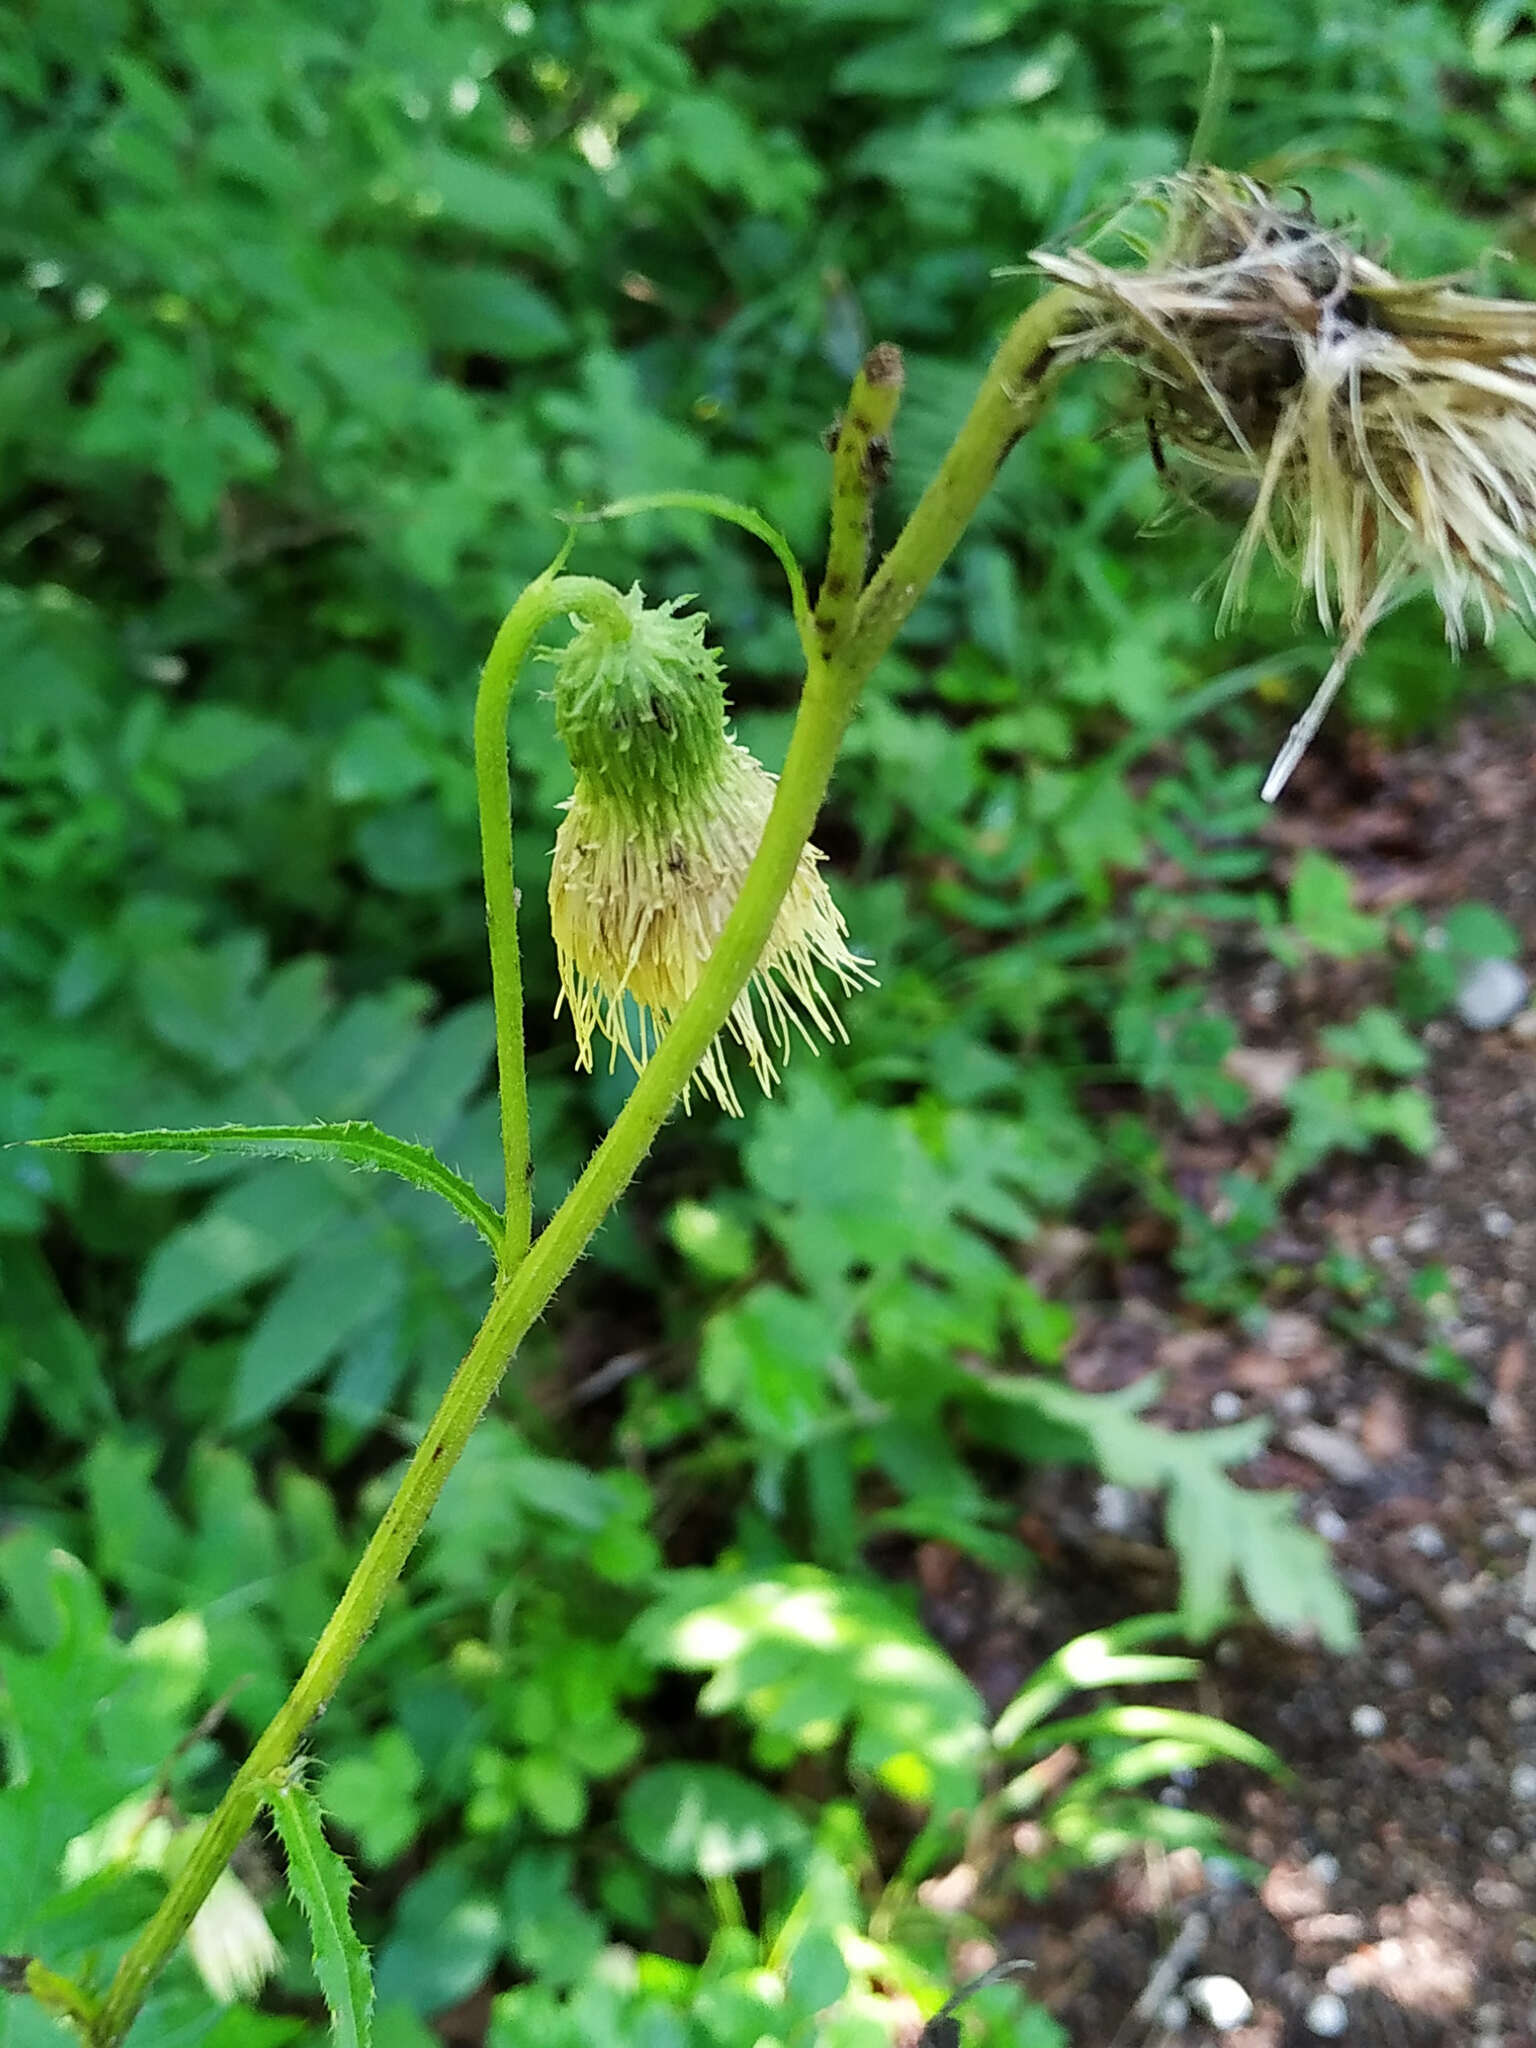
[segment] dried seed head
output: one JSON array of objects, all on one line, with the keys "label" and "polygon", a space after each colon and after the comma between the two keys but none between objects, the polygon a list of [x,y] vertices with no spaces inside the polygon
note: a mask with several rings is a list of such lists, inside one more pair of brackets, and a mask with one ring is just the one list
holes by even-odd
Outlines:
[{"label": "dried seed head", "polygon": [[1227,618],[1243,605],[1257,552],[1265,547],[1313,599],[1325,628],[1340,635],[1337,659],[1264,784],[1266,800],[1278,795],[1372,626],[1418,579],[1430,583],[1453,651],[1464,645],[1470,616],[1489,634],[1501,609],[1536,613],[1536,306],[1471,297],[1437,281],[1403,282],[1315,221],[1307,204],[1286,208],[1255,182],[1205,170],[1173,179],[1153,195],[1164,229],[1141,269],[1110,267],[1085,250],[1035,254],[1037,265],[1081,292],[1082,319],[1062,348],[1075,357],[1115,356],[1132,362],[1148,381],[1150,418],[1162,442],[1212,478],[1246,483],[1254,496],[1222,600]]},{"label": "dried seed head", "polygon": [[[550,882],[550,907],[562,986],[577,1038],[579,1066],[591,1069],[595,1037],[609,1041],[611,1069],[621,1051],[638,1072],[692,994],[737,897],[766,825],[775,781],[749,752],[728,738],[718,658],[703,645],[704,617],[675,618],[673,604],[649,612],[636,589],[625,600],[634,629],[630,642],[614,640],[611,627],[587,626],[556,661],[555,714],[577,770],[576,788],[557,836]],[[845,925],[818,870],[823,855],[807,845],[756,970],[733,1007],[726,1030],[742,1046],[764,1093],[774,1084],[795,1032],[814,1046],[813,1030],[827,1040],[847,1036],[819,970],[826,969],[845,995],[871,979],[867,965],[849,950]],[[742,1109],[718,1037],[700,1063],[697,1080],[732,1115]],[[591,637],[606,629],[606,646]]]}]

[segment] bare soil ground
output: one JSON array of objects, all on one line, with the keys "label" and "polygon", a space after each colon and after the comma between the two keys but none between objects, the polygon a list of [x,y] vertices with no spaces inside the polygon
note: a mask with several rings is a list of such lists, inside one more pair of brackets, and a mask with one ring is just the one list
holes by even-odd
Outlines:
[{"label": "bare soil ground", "polygon": [[[1195,1703],[1270,1741],[1297,1774],[1283,1789],[1222,1769],[1187,1795],[1229,1821],[1233,1846],[1271,1869],[1257,1889],[1183,1851],[1076,1879],[1043,1910],[1016,1896],[993,1907],[998,1952],[1035,1958],[1033,1986],[1082,2048],[1306,2047],[1319,2041],[1510,2048],[1536,2045],[1536,1099],[1536,1021],[1528,1011],[1497,1030],[1433,1023],[1427,1076],[1444,1139],[1430,1161],[1383,1154],[1321,1170],[1296,1192],[1275,1257],[1300,1275],[1260,1343],[1229,1326],[1193,1324],[1166,1288],[1131,1267],[1094,1280],[1068,1370],[1080,1386],[1108,1388],[1160,1367],[1168,1417],[1189,1424],[1265,1412],[1275,1419],[1271,1448],[1249,1471],[1253,1483],[1295,1488],[1305,1517],[1328,1538],[1359,1609],[1361,1647],[1346,1659],[1249,1633],[1221,1643]],[[1486,901],[1511,918],[1536,961],[1536,755],[1529,726],[1497,712],[1468,719],[1434,744],[1391,755],[1367,745],[1308,762],[1272,835],[1278,877],[1299,846],[1320,844],[1353,870],[1362,908]],[[932,1624],[996,1704],[1101,1601],[1104,1617],[1145,1607],[1173,1587],[1154,1524],[1082,1482],[1049,1475],[1026,1520],[1049,1534],[1047,1575],[1024,1600],[998,1603],[954,1558],[920,1558]],[[1476,1372],[1476,1401],[1461,1399],[1406,1370],[1423,1330],[1362,1345],[1341,1333],[1307,1274],[1335,1246],[1371,1262],[1394,1297],[1410,1303],[1414,1277],[1436,1262],[1446,1267],[1455,1311],[1442,1333]],[[1283,1078],[1310,1060],[1317,1033],[1378,995],[1350,964],[1287,977],[1258,961],[1237,963],[1218,994],[1242,1026],[1251,1075]],[[1222,2035],[1180,2003],[1136,2013],[1159,1959],[1179,1940],[1188,1954],[1183,1976],[1230,1976],[1249,1994],[1252,2015]],[[1177,1133],[1196,1191],[1238,1162],[1198,1129]],[[1240,1145],[1270,1144],[1261,1112]]]}]

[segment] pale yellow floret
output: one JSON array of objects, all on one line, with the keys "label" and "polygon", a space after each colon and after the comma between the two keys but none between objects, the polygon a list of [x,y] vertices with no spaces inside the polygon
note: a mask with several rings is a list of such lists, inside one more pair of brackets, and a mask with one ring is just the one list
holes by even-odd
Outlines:
[{"label": "pale yellow floret", "polygon": [[[591,1070],[595,1038],[608,1041],[610,1071],[620,1051],[638,1071],[646,1062],[698,984],[759,845],[773,798],[774,780],[745,749],[727,742],[715,783],[690,802],[671,829],[638,830],[579,784],[557,835],[550,885],[551,916],[562,984],[561,1004],[571,1011],[581,1068]],[[824,856],[807,846],[758,966],[733,1007],[728,1026],[765,1093],[774,1085],[795,1033],[814,1049],[813,1031],[828,1041],[847,1037],[831,995],[818,976],[824,968],[845,994],[872,980],[867,964],[849,950],[846,925],[817,869]],[[719,1038],[701,1060],[696,1077],[730,1114],[742,1112]]]},{"label": "pale yellow floret", "polygon": [[191,1957],[211,1995],[223,2005],[253,1995],[281,1961],[281,1952],[258,1902],[234,1873],[227,1869],[220,1874],[192,1920],[186,1939]]}]

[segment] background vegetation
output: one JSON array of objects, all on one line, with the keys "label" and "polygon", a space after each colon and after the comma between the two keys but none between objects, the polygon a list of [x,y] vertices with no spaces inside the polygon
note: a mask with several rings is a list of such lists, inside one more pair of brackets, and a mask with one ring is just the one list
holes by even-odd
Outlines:
[{"label": "background vegetation", "polygon": [[[1343,872],[1311,853],[1277,899],[1255,841],[1259,771],[1320,658],[1277,589],[1238,641],[1212,644],[1210,592],[1232,529],[1177,514],[1139,441],[1135,390],[1082,376],[1025,446],[864,705],[823,830],[841,899],[883,985],[850,1006],[852,1038],[734,1125],[703,1111],[678,1124],[535,1339],[456,1477],[401,1594],[314,1741],[314,1781],[357,1874],[387,2048],[421,2048],[438,2018],[492,2045],[878,2043],[945,1983],[953,1927],[917,1903],[916,1883],[1041,1795],[1020,1771],[1043,1720],[1081,1686],[1155,1681],[1143,1642],[1216,1628],[1235,1601],[1344,1645],[1349,1608],[1287,1502],[1233,1485],[1252,1427],[1170,1435],[1059,1374],[1074,1317],[1026,1277],[1030,1242],[1064,1219],[1099,1235],[1108,1272],[1147,1215],[1191,1317],[1264,1315],[1264,1241],[1289,1190],[1335,1147],[1432,1143],[1410,1026],[1446,997],[1446,954],[1353,908]],[[476,665],[510,596],[552,553],[559,510],[662,485],[703,485],[757,504],[815,558],[828,469],[820,439],[869,340],[899,341],[909,368],[887,523],[921,486],[1027,283],[1013,267],[1183,158],[1218,18],[1236,79],[1220,153],[1357,220],[1405,268],[1528,285],[1536,43],[1518,5],[996,0],[611,1],[55,2],[1,18],[0,1140],[81,1128],[362,1115],[435,1146],[498,1195],[468,719]],[[0,1151],[0,1425],[6,1433],[0,1947],[101,1974],[155,1899],[157,1878],[65,1850],[123,1799],[168,1790],[178,1818],[202,1813],[301,1663],[403,1452],[476,1324],[489,1276],[483,1245],[412,1190],[295,1163],[85,1161]],[[1066,1458],[1164,1496],[1183,1604],[1048,1671],[1000,1723],[921,1625],[906,1568],[916,1541],[942,1541],[1006,1576],[1033,1569],[1017,1525],[1034,1466]],[[1340,1022],[1280,1111],[1268,1167],[1197,1203],[1164,1164],[1169,1119],[1246,1115],[1218,984],[1224,961],[1365,953],[1394,946],[1399,1008]],[[726,653],[741,733],[771,764],[787,733],[797,653],[766,556],[690,517],[651,515],[584,540],[577,567],[706,602]],[[513,711],[540,1210],[547,1213],[623,1093],[623,1077],[575,1078],[537,889],[569,778],[544,700],[526,683]],[[998,1864],[1000,1896],[1144,1837],[1209,1840],[1199,1819],[1155,1800],[1159,1777],[1241,1739],[1116,1716],[1101,1693],[1085,1771],[1047,1807],[1042,1855]],[[216,2005],[187,1963],[169,1973],[134,2040],[256,2048],[320,2038],[307,1940],[256,1845],[246,1866],[286,1955],[261,2011]],[[1454,673],[1421,610],[1379,632],[1349,688],[1353,717],[1414,723],[1472,678],[1530,670],[1517,638]],[[1052,2042],[1053,2022],[1005,1986],[967,2018],[978,2040]],[[53,2023],[12,1999],[0,2041],[33,2048]],[[1496,952],[1506,934],[1473,910],[1450,947]]]}]

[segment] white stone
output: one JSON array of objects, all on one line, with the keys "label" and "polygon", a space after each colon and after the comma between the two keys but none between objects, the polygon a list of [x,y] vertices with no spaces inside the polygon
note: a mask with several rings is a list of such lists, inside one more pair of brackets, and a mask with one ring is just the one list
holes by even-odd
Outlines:
[{"label": "white stone", "polygon": [[1323,2039],[1336,2039],[1344,2034],[1348,2025],[1348,2010],[1343,1999],[1334,1993],[1325,1991],[1313,1998],[1306,2010],[1304,2022],[1309,2032]]},{"label": "white stone", "polygon": [[1387,1725],[1386,1717],[1380,1707],[1372,1704],[1362,1704],[1353,1710],[1350,1717],[1350,1725],[1355,1734],[1364,1740],[1375,1740],[1385,1733]]},{"label": "white stone", "polygon": [[1253,2003],[1247,1991],[1233,1978],[1219,1975],[1193,1979],[1184,1987],[1190,2007],[1220,2033],[1230,2031],[1245,2024],[1252,2015]]},{"label": "white stone", "polygon": [[1512,1020],[1524,1006],[1530,991],[1529,979],[1521,967],[1509,960],[1490,958],[1474,963],[1463,976],[1456,997],[1456,1009],[1463,1022],[1471,1029],[1487,1031],[1501,1028]]}]

